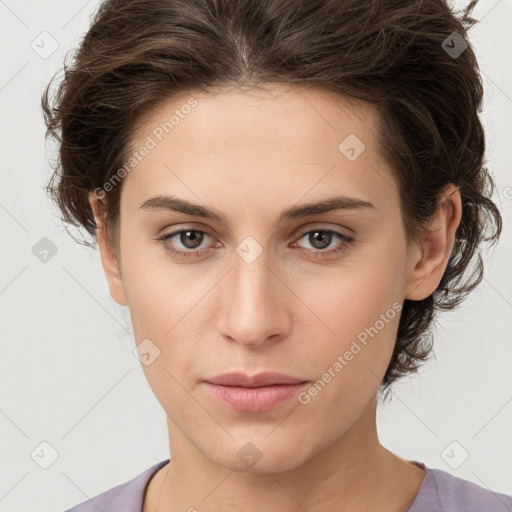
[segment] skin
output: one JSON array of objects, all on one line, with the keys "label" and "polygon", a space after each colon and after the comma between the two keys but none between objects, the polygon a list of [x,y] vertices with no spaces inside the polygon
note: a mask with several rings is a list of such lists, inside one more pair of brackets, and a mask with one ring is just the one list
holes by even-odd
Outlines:
[{"label": "skin", "polygon": [[[129,307],[137,345],[147,337],[160,351],[160,356],[142,370],[167,415],[171,462],[158,471],[148,485],[143,512],[279,510],[285,512],[338,510],[404,512],[415,499],[425,472],[381,446],[376,429],[377,390],[391,357],[399,322],[397,313],[307,405],[294,398],[270,412],[238,412],[213,398],[201,380],[236,369],[252,375],[266,370],[277,371],[314,383],[349,349],[354,339],[396,303],[426,298],[437,288],[446,267],[461,214],[460,194],[454,185],[447,186],[428,233],[417,243],[408,246],[401,217],[397,185],[379,150],[373,129],[379,118],[370,107],[318,89],[291,88],[280,84],[264,92],[227,89],[192,95],[199,102],[125,178],[121,199],[120,261],[111,249],[94,194],[89,197],[96,216],[98,247],[111,294],[116,303]],[[288,207],[324,199],[340,193],[372,202],[375,208],[330,212],[278,223],[279,214]],[[217,210],[226,216],[227,224],[171,211],[142,210],[139,203],[157,194],[170,194]],[[133,148],[141,147],[155,128],[189,100],[190,93],[162,103],[140,126],[133,138]],[[207,232],[197,250],[206,249],[199,256],[182,259],[170,253],[168,247],[193,253],[191,238],[176,236],[162,243],[156,237],[184,228]],[[315,258],[316,254],[345,244],[335,237],[319,245],[310,230],[337,230],[355,237],[341,252]],[[365,144],[365,150],[352,162],[337,147],[351,132]],[[248,236],[254,237],[263,252],[250,264],[236,253],[237,246]],[[237,452],[250,441],[262,456],[251,468],[237,457]]]}]

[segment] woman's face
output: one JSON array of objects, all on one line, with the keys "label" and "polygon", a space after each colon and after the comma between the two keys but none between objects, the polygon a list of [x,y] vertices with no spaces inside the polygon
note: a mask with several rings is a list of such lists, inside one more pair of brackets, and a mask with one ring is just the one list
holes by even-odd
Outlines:
[{"label": "woman's face", "polygon": [[[326,92],[278,87],[271,92],[244,93],[237,89],[183,96],[160,106],[138,131],[133,143],[137,161],[127,162],[121,201],[120,244],[122,280],[108,274],[111,293],[118,303],[130,306],[136,344],[140,345],[144,374],[168,417],[168,426],[179,446],[171,453],[196,449],[208,461],[239,471],[281,471],[296,467],[341,439],[371,405],[392,355],[402,304],[408,289],[422,290],[412,271],[420,252],[407,249],[396,184],[378,149],[374,129],[378,119],[375,112]],[[282,403],[258,412],[233,407],[215,396],[204,380],[232,371],[252,375],[267,371],[279,372],[308,383]],[[198,205],[192,216],[166,207],[165,200],[151,201],[157,196]],[[336,198],[348,207],[301,209]],[[200,215],[199,211],[214,210],[214,218]],[[181,229],[186,231],[163,240],[157,240]],[[246,461],[259,459],[254,466]]]}]

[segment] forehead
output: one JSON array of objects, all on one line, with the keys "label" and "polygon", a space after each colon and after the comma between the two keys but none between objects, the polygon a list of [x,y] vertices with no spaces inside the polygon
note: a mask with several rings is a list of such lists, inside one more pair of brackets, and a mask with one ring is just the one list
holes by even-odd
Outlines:
[{"label": "forehead", "polygon": [[131,149],[139,154],[144,146],[149,147],[126,177],[129,192],[124,199],[132,204],[151,193],[170,193],[195,199],[233,198],[239,193],[244,199],[240,206],[257,203],[261,199],[283,201],[283,192],[288,197],[287,204],[306,195],[308,200],[325,194],[325,190],[356,196],[374,196],[382,192],[382,185],[393,188],[394,184],[379,153],[374,129],[379,119],[377,113],[371,106],[323,89],[274,85],[262,90],[244,90],[237,88],[216,89],[209,92],[190,92],[161,102],[138,126],[132,140]]}]

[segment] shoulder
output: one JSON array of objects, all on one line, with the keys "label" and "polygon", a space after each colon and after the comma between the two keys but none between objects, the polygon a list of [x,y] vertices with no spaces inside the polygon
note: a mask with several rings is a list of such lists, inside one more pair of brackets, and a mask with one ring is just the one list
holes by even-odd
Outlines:
[{"label": "shoulder", "polygon": [[512,512],[512,495],[496,492],[464,479],[460,478],[440,469],[426,468],[426,475],[419,492],[414,502],[407,512],[457,512],[461,511],[468,512]]},{"label": "shoulder", "polygon": [[121,509],[124,512],[142,512],[142,506],[144,494],[147,485],[152,476],[162,467],[168,463],[169,458],[150,467],[143,472],[127,482],[118,485],[68,509],[64,512],[98,512],[99,509],[103,512],[119,512]]}]

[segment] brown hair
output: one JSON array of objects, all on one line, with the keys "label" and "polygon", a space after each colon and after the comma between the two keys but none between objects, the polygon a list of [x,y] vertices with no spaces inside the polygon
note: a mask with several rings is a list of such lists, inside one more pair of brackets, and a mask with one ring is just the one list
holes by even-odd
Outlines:
[{"label": "brown hair", "polygon": [[[48,132],[59,144],[59,155],[47,190],[60,209],[63,220],[95,236],[96,226],[87,193],[103,186],[126,162],[132,137],[144,116],[152,112],[160,102],[181,93],[231,86],[253,88],[274,82],[320,87],[373,105],[379,112],[378,134],[382,153],[391,165],[400,190],[402,216],[408,240],[417,240],[435,211],[443,188],[452,182],[459,188],[462,200],[462,217],[447,267],[436,291],[421,301],[404,300],[395,349],[381,385],[382,391],[403,375],[415,372],[433,348],[430,330],[436,311],[454,309],[483,278],[483,265],[479,247],[482,241],[496,242],[501,232],[501,214],[491,199],[495,184],[484,164],[485,139],[480,117],[483,88],[474,51],[467,40],[467,31],[477,20],[469,17],[477,1],[473,1],[460,13],[454,13],[443,0],[253,0],[107,0],[100,5],[90,28],[70,63],[64,62],[64,76],[50,102],[49,90],[55,76],[45,89],[41,100]],[[100,201],[112,246],[118,253],[120,183]],[[494,229],[485,238],[486,229]]]}]

